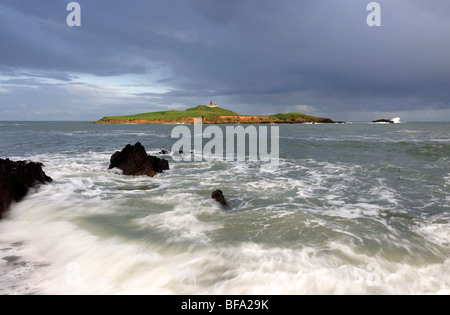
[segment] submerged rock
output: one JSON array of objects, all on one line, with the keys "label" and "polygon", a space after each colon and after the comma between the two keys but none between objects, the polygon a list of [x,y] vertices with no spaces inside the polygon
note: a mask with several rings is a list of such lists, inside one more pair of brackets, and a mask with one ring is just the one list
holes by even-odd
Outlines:
[{"label": "submerged rock", "polygon": [[15,162],[8,159],[4,160],[0,158],[0,219],[1,219],[12,203],[20,201],[28,193],[29,189],[40,183],[42,184],[53,181],[43,172],[41,163],[28,162],[24,161],[19,161]]},{"label": "submerged rock", "polygon": [[129,144],[121,151],[118,151],[113,154],[111,158],[109,169],[118,168],[122,170],[124,175],[129,175],[138,176],[145,175],[153,177],[158,173],[163,173],[164,170],[169,170],[169,164],[167,160],[158,158],[153,156],[147,155],[145,148],[138,142],[133,146]]},{"label": "submerged rock", "polygon": [[225,206],[227,205],[227,203],[224,196],[222,191],[221,190],[217,190],[213,192],[211,196],[212,198],[213,199]]}]

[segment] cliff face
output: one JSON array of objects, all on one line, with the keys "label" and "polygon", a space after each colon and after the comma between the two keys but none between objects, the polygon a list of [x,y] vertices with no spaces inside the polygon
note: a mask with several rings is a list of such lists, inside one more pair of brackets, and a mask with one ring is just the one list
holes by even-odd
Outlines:
[{"label": "cliff face", "polygon": [[0,219],[2,219],[12,203],[20,201],[28,193],[29,189],[37,184],[42,183],[50,182],[53,180],[45,174],[42,169],[42,165],[43,164],[23,161],[14,162],[7,159],[6,160],[0,159]]}]

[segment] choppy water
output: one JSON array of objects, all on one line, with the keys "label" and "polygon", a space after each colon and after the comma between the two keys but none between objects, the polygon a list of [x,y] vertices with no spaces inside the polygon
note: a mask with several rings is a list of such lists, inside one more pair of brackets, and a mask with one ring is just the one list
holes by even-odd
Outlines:
[{"label": "choppy water", "polygon": [[[205,162],[172,162],[170,171],[155,178],[122,176],[117,170],[108,171],[109,160],[112,153],[130,143],[141,142],[152,155],[164,148],[170,149],[175,140],[170,139],[171,125],[95,125],[87,123],[21,123],[1,122],[0,127],[0,157],[44,162],[46,173],[54,179],[53,183],[36,189],[22,202],[13,207],[8,219],[0,223],[0,294],[101,294],[105,293],[124,294],[385,294],[450,293],[450,124],[413,123],[390,125],[355,124],[347,125],[280,125],[280,144],[281,164],[278,173],[261,172],[259,163]],[[232,211],[225,211],[210,198],[211,191],[221,188],[232,207]]]}]

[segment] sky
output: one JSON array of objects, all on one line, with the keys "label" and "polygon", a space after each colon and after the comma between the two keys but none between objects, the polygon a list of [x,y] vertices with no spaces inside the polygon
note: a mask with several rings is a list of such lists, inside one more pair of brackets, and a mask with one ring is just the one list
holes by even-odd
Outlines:
[{"label": "sky", "polygon": [[298,112],[348,121],[363,121],[400,116],[405,121],[450,121],[450,0],[380,0],[381,26],[369,27],[366,21],[368,0],[79,0],[81,11],[81,27],[69,27],[66,22],[68,0],[0,0],[0,120],[34,120],[95,121],[105,116],[133,114],[172,109],[185,109],[213,101],[222,107],[244,114],[274,114],[282,112]]}]

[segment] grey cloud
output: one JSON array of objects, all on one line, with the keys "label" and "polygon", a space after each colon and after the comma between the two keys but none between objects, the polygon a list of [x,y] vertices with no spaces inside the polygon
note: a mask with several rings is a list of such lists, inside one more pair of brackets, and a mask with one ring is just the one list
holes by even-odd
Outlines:
[{"label": "grey cloud", "polygon": [[[149,109],[183,103],[188,106],[206,102],[213,98],[231,109],[249,112],[276,112],[293,109],[300,104],[309,105],[324,113],[368,111],[414,110],[422,108],[448,109],[450,97],[450,41],[450,21],[445,13],[450,11],[450,2],[443,0],[428,2],[417,0],[379,1],[382,7],[382,28],[370,28],[365,24],[367,0],[323,0],[319,1],[293,0],[233,0],[221,1],[189,0],[157,1],[81,0],[83,25],[80,29],[65,26],[65,1],[50,0],[37,3],[23,0],[4,0],[0,6],[0,42],[5,43],[0,51],[0,73],[4,75],[58,80],[65,83],[82,84],[77,78],[78,74],[89,74],[101,77],[109,77],[135,74],[152,76],[148,85],[123,81],[122,87],[164,86],[172,89],[166,93],[136,93],[136,111],[143,109],[146,101]],[[79,95],[81,99],[89,104],[89,98]],[[0,93],[0,101],[6,96]],[[150,101],[157,96],[159,101]],[[96,112],[104,110],[100,106]]]}]

